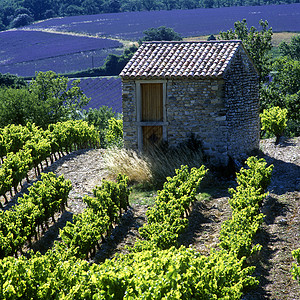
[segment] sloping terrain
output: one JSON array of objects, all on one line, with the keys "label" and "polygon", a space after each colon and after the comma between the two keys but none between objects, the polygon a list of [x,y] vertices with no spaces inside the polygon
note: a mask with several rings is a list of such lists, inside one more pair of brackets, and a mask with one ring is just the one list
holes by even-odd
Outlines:
[{"label": "sloping terrain", "polygon": [[246,19],[249,27],[253,26],[257,27],[260,20],[268,20],[269,24],[275,32],[282,31],[300,31],[300,3],[295,4],[283,5],[245,6],[208,9],[201,8],[186,10],[172,10],[129,12],[67,17],[61,18],[55,18],[39,22],[26,27],[37,30],[49,30],[65,32],[73,32],[83,34],[89,34],[103,37],[111,37],[126,40],[137,40],[143,36],[143,31],[153,27],[165,26],[170,27],[185,37],[204,35],[217,34],[221,31],[226,31],[234,27],[234,22]]},{"label": "sloping terrain", "polygon": [[[291,278],[290,270],[292,265],[295,261],[291,255],[291,251],[300,247],[300,138],[282,140],[279,145],[274,145],[274,139],[262,140],[260,156],[265,158],[268,164],[275,164],[271,183],[269,187],[269,195],[263,204],[262,211],[265,215],[265,221],[255,240],[263,246],[261,252],[252,259],[251,264],[256,266],[255,274],[260,280],[259,287],[245,295],[243,299],[299,299],[300,291],[300,284]],[[48,170],[53,171],[59,175],[64,174],[66,178],[72,181],[73,188],[70,194],[69,205],[67,210],[51,227],[44,237],[34,247],[43,251],[50,247],[54,239],[58,239],[58,229],[64,226],[65,222],[72,219],[72,215],[81,212],[85,206],[82,202],[83,195],[91,194],[94,186],[101,184],[101,180],[107,176],[103,167],[102,150],[78,151],[66,156],[55,163]],[[228,218],[231,213],[228,203],[228,187],[234,186],[234,182],[215,178],[212,186],[206,187],[203,191],[208,196],[196,203],[189,218],[189,226],[185,234],[180,237],[180,243],[194,248],[207,255],[210,247],[216,247],[218,243],[218,235],[222,222]],[[100,262],[118,252],[126,252],[125,246],[132,246],[139,235],[137,230],[146,221],[145,214],[148,204],[134,201],[130,209],[123,217],[120,223],[114,230],[111,236],[102,246],[93,261]]]},{"label": "sloping terrain", "polygon": [[[250,291],[244,295],[243,300],[270,299],[283,300],[300,299],[300,284],[292,278],[290,271],[295,260],[290,252],[300,247],[300,137],[289,139],[284,139],[276,146],[274,142],[275,138],[261,141],[259,156],[265,158],[268,164],[273,164],[274,168],[268,196],[265,200],[261,209],[265,217],[263,225],[256,235],[255,242],[262,245],[262,250],[251,259],[250,263],[256,266],[255,276],[259,277],[260,285],[254,290]],[[44,170],[54,172],[58,175],[64,174],[65,178],[71,180],[73,187],[69,196],[67,210],[62,214],[55,214],[55,223],[49,221],[49,229],[33,245],[33,249],[44,252],[52,246],[54,241],[59,239],[59,229],[64,227],[67,221],[71,221],[74,214],[81,213],[86,206],[81,199],[86,195],[91,195],[94,187],[101,184],[102,179],[109,178],[104,166],[102,155],[105,150],[97,149],[93,150],[80,150],[65,156]],[[180,238],[179,243],[196,249],[202,254],[207,255],[211,247],[217,247],[220,228],[222,223],[231,216],[231,212],[228,202],[228,187],[234,187],[236,181],[213,177],[211,183],[203,187],[201,197],[195,204],[189,218],[189,225],[186,231]],[[155,191],[147,200],[131,198],[131,207],[123,216],[120,222],[114,229],[91,261],[98,263],[121,252],[126,253],[126,246],[133,246],[139,234],[138,230],[146,221],[146,212],[151,200],[155,198]],[[4,209],[8,209],[16,202],[13,198]],[[35,180],[34,172],[28,175],[31,180]]]},{"label": "sloping terrain", "polygon": [[111,53],[119,55],[122,51],[123,44],[115,40],[104,38],[48,32],[27,30],[10,30],[8,31],[0,32],[0,42],[1,46],[0,55],[0,72],[15,74],[21,76],[35,76],[35,72],[52,70],[57,73],[64,73],[83,70],[90,68],[102,66],[107,56]]},{"label": "sloping terrain", "polygon": [[[117,77],[94,77],[92,78],[80,78],[80,87],[88,98],[91,98],[90,102],[83,108],[87,110],[91,108],[92,109],[98,108],[102,106],[106,106],[110,108],[117,113],[122,113],[122,93],[121,78]],[[72,80],[69,81],[71,84]]]}]

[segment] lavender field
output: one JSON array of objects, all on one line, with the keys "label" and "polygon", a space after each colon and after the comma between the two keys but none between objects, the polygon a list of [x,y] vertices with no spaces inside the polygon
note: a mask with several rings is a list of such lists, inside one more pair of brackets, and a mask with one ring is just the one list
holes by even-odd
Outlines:
[{"label": "lavender field", "polygon": [[[117,113],[122,113],[122,98],[121,79],[118,77],[98,77],[96,78],[80,78],[80,86],[87,97],[90,97],[91,99],[87,106],[83,108],[87,110],[91,108],[94,109],[104,105],[112,108],[113,111]],[[72,81],[70,79],[70,84]]]},{"label": "lavender field", "polygon": [[[35,76],[35,73],[40,71],[45,72],[51,70],[58,74],[62,74],[76,71],[81,70],[85,70],[89,68],[99,67],[103,66],[105,60],[109,54],[113,54],[120,55],[123,51],[120,49],[110,48],[108,49],[104,49],[74,53],[41,59],[10,64],[0,65],[0,73],[7,73],[14,74],[20,76],[27,77],[31,77]],[[1,52],[0,55],[1,58]]]},{"label": "lavender field", "polygon": [[[258,26],[259,20],[267,20],[275,32],[285,31],[300,32],[300,4],[292,4],[290,5],[276,5],[241,7],[231,7],[211,9],[178,10],[166,11],[150,11],[104,14],[59,18],[55,18],[37,23],[18,30],[0,32],[0,73],[9,73],[27,77],[34,76],[36,72],[52,70],[57,73],[64,73],[102,66],[109,53],[121,54],[122,43],[108,38],[117,38],[125,40],[137,40],[143,36],[143,31],[151,27],[166,26],[172,28],[184,37],[189,37],[213,34],[233,28],[234,22],[245,18],[249,26]],[[81,86],[86,95],[92,99],[86,108],[96,108],[102,105],[107,105],[117,112],[121,112],[121,79],[114,78],[107,78],[81,79]],[[66,32],[87,35],[81,36],[62,34]]]},{"label": "lavender field", "polygon": [[86,69],[89,68],[102,66],[109,53],[119,54],[123,51],[119,48],[123,46],[120,42],[114,40],[103,38],[87,37],[36,31],[13,30],[11,31],[0,32],[0,73],[7,73],[16,74],[20,76],[34,76],[36,71],[45,71],[52,70],[58,73],[62,73]]},{"label": "lavender field", "polygon": [[257,27],[260,19],[267,20],[274,31],[300,31],[300,4],[293,4],[289,5],[275,5],[240,7],[231,7],[211,9],[178,10],[166,11],[150,11],[104,14],[60,18],[56,18],[40,22],[27,27],[22,30],[16,30],[0,32],[0,73],[9,73],[21,76],[34,76],[36,72],[51,70],[57,73],[64,73],[102,66],[108,54],[121,54],[121,42],[105,38],[59,34],[53,32],[67,32],[105,37],[121,38],[127,40],[136,40],[143,36],[143,31],[151,27],[156,27],[164,25],[172,28],[186,37],[213,34],[232,28],[235,21],[246,18],[249,26],[253,25]]},{"label": "lavender field", "polygon": [[66,32],[72,32],[95,35],[103,37],[111,37],[129,40],[137,40],[143,36],[143,31],[152,27],[165,26],[170,27],[181,34],[185,37],[213,34],[233,28],[234,22],[245,18],[249,26],[253,26],[257,27],[259,20],[263,19],[268,21],[274,32],[289,31],[295,32],[300,31],[300,4],[292,4],[288,5],[274,5],[241,7],[229,7],[209,9],[178,10],[164,11],[149,11],[103,14],[84,16],[78,16],[52,19],[29,26],[32,29],[45,29]]}]

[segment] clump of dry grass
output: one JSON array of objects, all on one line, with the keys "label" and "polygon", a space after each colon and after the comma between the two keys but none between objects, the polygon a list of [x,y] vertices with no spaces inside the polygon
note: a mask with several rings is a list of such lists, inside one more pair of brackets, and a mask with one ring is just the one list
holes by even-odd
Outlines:
[{"label": "clump of dry grass", "polygon": [[147,157],[150,163],[152,176],[153,180],[153,185],[160,188],[165,181],[168,176],[171,177],[175,175],[175,169],[179,169],[182,165],[186,165],[189,167],[195,167],[199,168],[203,163],[203,156],[202,152],[200,148],[193,149],[186,145],[182,145],[177,148],[165,148],[167,149],[153,148],[148,152]]},{"label": "clump of dry grass", "polygon": [[183,145],[175,149],[163,148],[153,148],[144,153],[138,153],[132,150],[124,149],[108,149],[104,156],[104,160],[106,168],[112,177],[114,177],[119,173],[126,174],[132,183],[138,183],[150,185],[156,188],[161,188],[166,179],[166,177],[175,175],[175,169],[179,168],[183,165],[187,165],[190,167],[200,167],[203,163],[203,155],[201,149],[190,147],[186,145]]},{"label": "clump of dry grass", "polygon": [[105,166],[111,177],[116,177],[119,173],[126,174],[129,178],[130,183],[148,183],[152,181],[152,174],[149,161],[144,157],[138,153],[132,150],[121,148],[123,149],[117,148],[108,148],[103,156],[104,160]]}]

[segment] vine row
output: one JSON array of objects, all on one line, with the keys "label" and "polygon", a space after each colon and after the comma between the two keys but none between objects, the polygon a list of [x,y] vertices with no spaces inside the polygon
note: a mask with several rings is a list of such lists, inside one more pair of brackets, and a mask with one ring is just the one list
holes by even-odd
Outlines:
[{"label": "vine row", "polygon": [[[0,264],[0,299],[26,298],[31,299],[240,299],[245,288],[255,286],[258,281],[252,276],[255,267],[248,265],[246,259],[258,248],[252,246],[253,238],[258,226],[252,224],[257,222],[256,216],[260,216],[259,208],[265,195],[265,191],[271,176],[272,166],[266,167],[265,161],[255,158],[249,158],[246,163],[248,168],[242,168],[237,175],[238,187],[230,190],[231,195],[230,204],[233,210],[233,217],[222,225],[219,250],[212,249],[209,256],[203,256],[198,251],[184,247],[176,248],[173,243],[162,243],[164,249],[162,250],[156,238],[147,237],[151,245],[145,249],[136,249],[128,254],[122,254],[100,265],[92,264],[73,255],[74,248],[65,247],[65,252],[55,247],[42,256],[40,253],[31,254],[31,258],[27,259],[23,256],[18,259],[10,257],[4,258]],[[163,215],[166,219],[172,213],[172,209],[179,210],[178,219],[182,219],[189,207],[187,199],[195,197],[194,185],[187,184],[186,179],[180,181],[181,175],[179,170],[176,178],[169,179],[165,186],[166,190],[159,193],[158,198],[169,199],[170,207],[163,209]],[[150,209],[149,215],[152,223],[164,221],[155,210]],[[242,213],[237,225],[231,226],[238,215],[238,210]],[[149,231],[155,235],[163,231]],[[88,209],[95,209],[91,203]],[[174,229],[174,239],[178,230]],[[177,201],[182,204],[171,205]],[[244,219],[250,216],[250,221]],[[182,224],[180,220],[179,225],[179,229]],[[184,209],[178,209],[181,205]],[[187,174],[184,169],[182,173]],[[158,201],[157,206],[162,203]]]},{"label": "vine row", "polygon": [[193,168],[189,171],[188,166],[182,166],[181,169],[176,169],[176,174],[173,178],[168,177],[161,191],[158,191],[154,206],[148,209],[146,213],[147,217],[147,223],[139,229],[139,233],[145,240],[138,240],[135,245],[135,251],[139,251],[142,249],[150,249],[154,247],[157,247],[161,249],[166,249],[176,245],[179,234],[182,233],[188,224],[188,220],[186,218],[189,209],[196,199],[196,192],[201,182],[207,171],[203,165],[199,169]]},{"label": "vine row", "polygon": [[[7,195],[8,191],[13,196],[12,188],[16,194],[19,184],[22,188],[22,181],[25,177],[29,182],[28,173],[34,167],[37,176],[41,175],[39,165],[43,171],[42,162],[45,161],[48,167],[47,157],[50,157],[52,163],[54,156],[55,160],[57,152],[60,158],[64,151],[68,152],[83,147],[94,146],[98,145],[99,139],[98,133],[93,126],[89,126],[87,122],[83,121],[71,121],[61,122],[49,125],[49,129],[45,131],[31,123],[26,126],[16,125],[9,125],[0,130],[0,153],[2,164],[0,167],[0,196],[4,197],[6,203],[8,202]],[[2,205],[0,201],[0,206]]]},{"label": "vine row", "polygon": [[123,211],[126,211],[129,205],[128,198],[131,190],[128,187],[128,177],[120,174],[117,177],[117,182],[107,181],[103,181],[101,187],[96,187],[93,191],[95,197],[85,196],[82,200],[89,206],[82,213],[74,216],[73,223],[67,222],[66,226],[59,232],[63,243],[63,245],[57,245],[55,246],[62,248],[64,252],[66,247],[70,249],[72,254],[73,255],[80,258],[86,258],[93,252],[95,253],[100,240],[104,240],[104,236],[108,236],[112,230],[113,224],[116,224],[121,216]]},{"label": "vine row", "polygon": [[63,175],[58,177],[53,173],[43,173],[40,180],[33,184],[28,190],[29,193],[18,199],[19,203],[9,210],[4,211],[0,210],[0,258],[10,255],[16,254],[19,250],[22,254],[22,248],[27,240],[30,246],[32,238],[33,236],[36,240],[39,230],[39,226],[44,231],[43,225],[47,225],[48,220],[51,216],[54,221],[54,214],[59,211],[63,211],[66,205],[69,192],[71,189],[71,183],[69,180],[65,180]]}]

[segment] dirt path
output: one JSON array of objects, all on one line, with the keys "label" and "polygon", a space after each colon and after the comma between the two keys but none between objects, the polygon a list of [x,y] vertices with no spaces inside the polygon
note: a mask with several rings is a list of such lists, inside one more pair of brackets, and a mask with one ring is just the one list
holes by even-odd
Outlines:
[{"label": "dirt path", "polygon": [[262,157],[264,157],[269,164],[274,164],[274,168],[271,183],[269,187],[269,195],[262,208],[262,212],[266,215],[264,223],[255,241],[261,244],[263,248],[255,264],[257,268],[255,274],[261,278],[258,289],[248,294],[244,299],[277,299],[283,300],[300,299],[300,286],[298,282],[292,279],[290,271],[292,265],[295,261],[290,251],[300,248],[300,146],[300,138],[283,141],[275,147],[274,140],[265,140],[261,142]]}]

